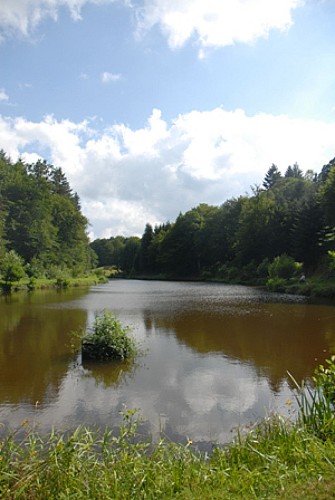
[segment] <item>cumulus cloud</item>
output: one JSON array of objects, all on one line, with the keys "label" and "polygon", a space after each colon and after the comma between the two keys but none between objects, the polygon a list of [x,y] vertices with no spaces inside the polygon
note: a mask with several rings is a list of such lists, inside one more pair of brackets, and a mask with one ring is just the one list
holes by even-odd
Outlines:
[{"label": "cumulus cloud", "polygon": [[0,2],[0,40],[11,34],[19,33],[27,36],[46,18],[57,20],[60,9],[66,7],[75,21],[81,19],[81,12],[84,5],[89,3],[97,5],[117,2],[122,4],[137,16],[138,24],[138,33],[146,32],[155,26],[159,26],[166,37],[171,48],[181,47],[190,39],[195,39],[200,47],[199,56],[204,55],[203,49],[231,45],[237,42],[244,43],[250,43],[261,37],[266,37],[272,29],[276,29],[282,31],[287,29],[293,24],[292,15],[294,10],[304,4],[305,0],[156,0],[145,0],[142,6],[135,5],[129,0],[12,0],[5,2]]},{"label": "cumulus cloud", "polygon": [[25,148],[33,143],[36,150],[34,153],[38,154],[38,151],[47,149],[51,154],[51,158],[57,162],[57,164],[62,165],[70,178],[80,175],[83,165],[83,151],[81,145],[81,141],[83,137],[87,140],[91,133],[88,126],[87,122],[81,122],[76,124],[68,120],[57,121],[50,115],[45,117],[43,121],[39,122],[33,122],[20,117],[12,119],[3,117],[0,121],[0,141],[4,144],[3,149],[11,156],[16,158],[21,150],[25,154]]},{"label": "cumulus cloud", "polygon": [[335,124],[318,121],[307,121],[262,113],[249,117],[241,108],[230,112],[221,107],[208,111],[195,111],[178,116],[170,124],[164,120],[160,110],[154,109],[146,124],[140,129],[134,130],[124,124],[117,124],[101,132],[94,128],[94,121],[74,123],[68,120],[57,121],[53,116],[47,116],[42,122],[34,122],[21,118],[0,118],[0,145],[14,159],[21,156],[28,161],[35,160],[39,154],[55,165],[63,168],[73,188],[80,196],[84,212],[90,220],[95,237],[106,237],[117,234],[132,235],[142,235],[146,222],[157,223],[175,220],[179,212],[188,210],[202,202],[217,205],[230,198],[250,192],[250,186],[262,182],[267,170],[273,162],[284,172],[289,164],[297,162],[303,170],[312,169],[318,172],[334,155]]},{"label": "cumulus cloud", "polygon": [[141,30],[149,30],[157,24],[166,36],[170,47],[175,48],[181,47],[194,36],[201,48],[222,47],[238,42],[245,43],[250,43],[261,37],[266,37],[272,29],[276,29],[282,31],[287,29],[293,24],[292,15],[294,9],[303,4],[304,0],[197,0],[146,0],[144,8],[141,12],[139,26]]}]

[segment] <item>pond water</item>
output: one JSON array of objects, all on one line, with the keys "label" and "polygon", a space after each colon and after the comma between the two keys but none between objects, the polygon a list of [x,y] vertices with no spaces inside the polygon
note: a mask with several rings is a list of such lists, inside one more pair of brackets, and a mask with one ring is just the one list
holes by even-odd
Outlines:
[{"label": "pond water", "polygon": [[[137,408],[145,429],[155,441],[161,436],[180,442],[191,439],[201,447],[211,442],[225,443],[230,440],[238,427],[243,427],[274,411],[286,414],[294,411],[294,406],[287,403],[294,398],[288,371],[299,381],[312,376],[315,367],[335,351],[335,305],[310,304],[302,297],[266,293],[256,288],[218,284],[125,280],[112,280],[107,284],[58,292],[51,290],[18,293],[0,299],[0,422],[3,433],[18,428],[25,422],[42,432],[55,428],[64,431],[70,430],[81,424],[103,427],[118,425],[123,410]],[[72,332],[92,325],[95,313],[105,309],[113,311],[124,325],[129,325],[144,352],[132,363],[82,364],[80,353],[74,349]]]}]

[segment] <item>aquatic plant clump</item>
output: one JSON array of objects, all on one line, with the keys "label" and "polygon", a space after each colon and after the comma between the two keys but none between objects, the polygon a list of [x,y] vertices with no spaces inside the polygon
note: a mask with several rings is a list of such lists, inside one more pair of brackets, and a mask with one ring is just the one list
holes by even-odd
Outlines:
[{"label": "aquatic plant clump", "polygon": [[104,311],[102,315],[96,315],[93,326],[82,340],[82,356],[83,360],[102,360],[123,359],[136,356],[137,351],[137,346],[135,340],[128,334],[129,328],[123,326],[119,320],[109,311]]}]

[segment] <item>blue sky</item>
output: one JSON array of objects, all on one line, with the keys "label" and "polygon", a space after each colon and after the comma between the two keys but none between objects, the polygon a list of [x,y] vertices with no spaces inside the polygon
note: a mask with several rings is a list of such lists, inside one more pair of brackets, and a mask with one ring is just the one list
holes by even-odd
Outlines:
[{"label": "blue sky", "polygon": [[269,166],[274,162],[284,172],[289,164],[297,162],[304,171],[312,169],[318,173],[322,166],[335,156],[335,1],[328,0],[1,0],[0,6],[0,145],[14,160],[20,156],[29,162],[41,157],[63,168],[73,188],[79,194],[84,212],[90,221],[91,238],[142,234],[146,222],[159,223],[175,219],[177,215],[201,203],[220,204],[229,198],[250,192],[250,186],[261,183]]}]

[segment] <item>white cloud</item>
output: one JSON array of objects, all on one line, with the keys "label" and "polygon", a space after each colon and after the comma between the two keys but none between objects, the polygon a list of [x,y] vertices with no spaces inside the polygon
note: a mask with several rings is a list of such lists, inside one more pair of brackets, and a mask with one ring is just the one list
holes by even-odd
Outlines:
[{"label": "white cloud", "polygon": [[19,34],[27,36],[47,17],[57,21],[60,9],[66,7],[74,20],[80,20],[83,6],[90,3],[97,5],[120,2],[127,8],[137,14],[138,24],[138,32],[142,33],[158,25],[166,36],[170,47],[175,48],[183,46],[189,39],[194,38],[200,46],[199,57],[204,57],[204,48],[222,47],[236,43],[250,43],[261,37],[266,37],[272,29],[276,29],[282,31],[288,29],[293,23],[292,14],[295,9],[304,4],[306,0],[144,0],[144,5],[140,7],[136,6],[129,0],[12,0],[0,2],[0,41],[11,35]]},{"label": "white cloud", "polygon": [[149,118],[147,127],[134,131],[124,125],[118,125],[114,127],[114,130],[122,140],[123,147],[129,154],[139,156],[143,155],[148,156],[159,156],[159,145],[161,141],[169,136],[169,132],[167,130],[167,124],[161,119],[161,111],[155,108]]},{"label": "white cloud", "polygon": [[111,3],[118,0],[5,0],[0,2],[0,41],[10,34],[17,35],[18,31],[21,35],[28,36],[45,18],[50,18],[56,21],[58,17],[58,13],[61,8],[65,7],[70,11],[71,17],[75,20],[81,19],[81,10],[84,5],[88,3],[98,4]]},{"label": "white cloud", "polygon": [[[70,179],[80,174],[83,166],[83,151],[80,143],[83,135],[86,138],[90,137],[90,131],[86,121],[76,124],[67,120],[56,121],[51,115],[45,117],[42,122],[36,123],[20,118],[12,119],[8,119],[7,122],[12,130],[17,134],[17,145],[15,149],[37,142],[42,149],[48,148],[51,152],[52,160],[58,165],[63,167]],[[16,151],[8,150],[9,154],[15,156]]]},{"label": "white cloud", "polygon": [[[250,43],[261,37],[266,37],[272,29],[276,29],[282,31],[288,29],[292,23],[292,11],[303,4],[305,0],[174,0],[146,0],[144,9],[142,10],[139,24],[140,30],[147,30],[156,25],[160,26],[163,32],[167,37],[170,48],[180,47],[194,36],[201,48],[218,47],[223,47],[237,42]],[[200,49],[200,57],[204,54]]]},{"label": "white cloud", "polygon": [[121,74],[117,73],[118,74],[107,72],[103,72],[101,75],[101,80],[103,83],[107,83],[119,81],[121,78],[122,77]]},{"label": "white cloud", "polygon": [[297,161],[302,170],[313,169],[317,171],[334,156],[335,123],[294,119],[281,115],[258,114],[250,117],[243,110],[227,111],[223,107],[204,112],[195,111],[179,116],[170,124],[163,120],[160,110],[154,110],[143,128],[134,130],[123,124],[114,125],[102,132],[94,130],[94,121],[74,123],[67,120],[57,121],[50,115],[40,122],[32,122],[22,118],[13,119],[0,117],[0,145],[14,160],[20,155],[29,161],[39,154],[55,165],[63,168],[73,189],[80,195],[84,212],[90,220],[95,237],[120,234],[129,235],[141,235],[146,222],[156,223],[175,219],[179,212],[188,210],[202,202],[217,205],[229,198],[250,192],[250,186],[261,182],[269,166],[274,162],[284,172],[288,165]]},{"label": "white cloud", "polygon": [[8,96],[3,88],[0,88],[0,102],[3,101],[8,101],[9,97]]},{"label": "white cloud", "polygon": [[95,222],[94,227],[91,232],[90,237],[93,241],[96,237],[107,238],[118,235],[140,235],[143,231],[146,224],[150,219],[152,224],[161,222],[156,218],[155,214],[150,211],[150,207],[147,207],[137,201],[133,202],[116,198],[107,198],[102,201],[96,201],[92,200],[86,201],[82,204],[82,209],[88,219]]}]

